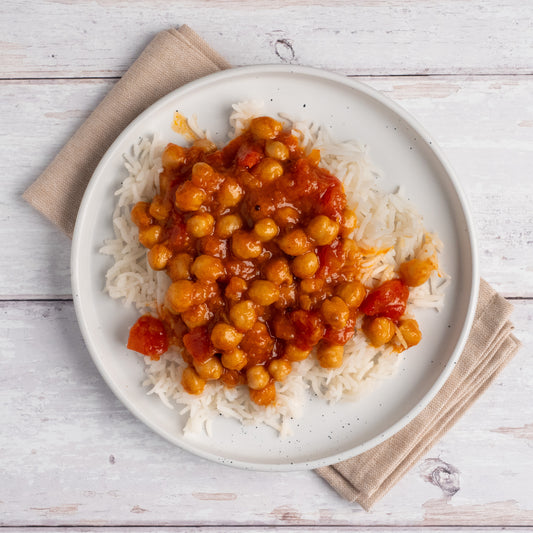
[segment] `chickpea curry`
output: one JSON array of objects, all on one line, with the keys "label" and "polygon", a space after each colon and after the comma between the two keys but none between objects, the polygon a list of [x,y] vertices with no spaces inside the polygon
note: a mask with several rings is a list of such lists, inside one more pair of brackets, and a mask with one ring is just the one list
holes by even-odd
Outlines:
[{"label": "chickpea curry", "polygon": [[271,405],[276,399],[275,381],[281,382],[290,374],[292,363],[306,359],[316,346],[318,364],[325,368],[338,368],[343,364],[344,346],[353,336],[358,323],[373,346],[396,343],[398,351],[417,344],[422,337],[416,320],[404,316],[410,287],[422,285],[436,267],[433,261],[413,259],[402,264],[397,277],[369,291],[359,280],[359,264],[364,254],[350,237],[357,224],[356,213],[348,207],[342,182],[320,166],[320,153],[315,150],[306,155],[295,136],[284,130],[281,123],[269,117],[253,118],[248,129],[220,150],[207,139],[196,140],[189,149],[170,143],[163,152],[159,194],[149,202],[137,202],[130,215],[139,228],[139,242],[147,248],[150,268],[167,273],[171,281],[158,317],[143,315],[131,329],[127,347],[156,360],[172,345],[178,346],[188,367],[183,372],[182,385],[189,394],[201,394],[208,380],[220,380],[227,388],[247,384],[251,398],[257,405]]}]

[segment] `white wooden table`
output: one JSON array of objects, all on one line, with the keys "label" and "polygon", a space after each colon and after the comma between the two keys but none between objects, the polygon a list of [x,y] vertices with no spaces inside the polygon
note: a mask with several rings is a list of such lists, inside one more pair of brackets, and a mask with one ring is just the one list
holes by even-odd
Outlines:
[{"label": "white wooden table", "polygon": [[[285,532],[398,529],[403,531],[484,530],[494,527],[533,527],[533,205],[533,3],[529,0],[474,1],[446,0],[335,0],[320,2],[301,0],[138,1],[4,0],[0,7],[0,93],[1,149],[0,229],[2,256],[0,263],[0,525],[7,531],[43,530],[124,532],[129,531],[191,531],[261,531],[269,526]],[[464,418],[370,513],[343,500],[312,472],[280,473],[247,472],[207,462],[171,445],[138,422],[111,393],[94,367],[79,332],[71,299],[69,272],[70,241],[20,199],[23,190],[34,180],[158,30],[187,23],[234,65],[289,62],[324,68],[355,77],[390,96],[412,113],[438,140],[455,167],[469,199],[478,233],[482,275],[517,306],[513,318],[524,348]],[[446,490],[447,470],[460,472],[452,482],[457,492]]]}]

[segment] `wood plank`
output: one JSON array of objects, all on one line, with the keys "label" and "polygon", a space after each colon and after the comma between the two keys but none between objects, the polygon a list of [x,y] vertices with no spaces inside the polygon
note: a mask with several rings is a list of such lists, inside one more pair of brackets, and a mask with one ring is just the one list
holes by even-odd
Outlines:
[{"label": "wood plank", "polygon": [[500,0],[496,2],[444,0],[425,2],[418,0],[365,0],[357,2],[338,0],[326,3],[297,0],[245,2],[237,0],[213,2],[209,0],[171,0],[152,2],[112,0],[101,2],[70,0],[37,0],[22,3],[5,0],[2,5],[0,56],[1,77],[108,77],[122,74],[158,31],[188,23],[233,65],[290,62],[309,65],[349,74],[370,75],[482,73],[486,74],[533,73],[531,46],[533,41],[531,4],[522,0]]},{"label": "wood plank", "polygon": [[[533,111],[531,100],[533,76],[456,77],[363,77],[359,79],[390,96],[414,115],[439,142],[455,168],[471,205],[478,234],[482,275],[507,296],[533,296],[533,210],[533,191],[530,174],[533,149]],[[2,141],[3,156],[0,160],[0,172],[4,177],[0,201],[0,240],[9,244],[4,250],[4,259],[0,264],[0,294],[2,298],[68,298],[70,294],[69,265],[70,242],[21,199],[22,192],[38,175],[112,85],[112,80],[0,81],[0,110],[4,126]]]},{"label": "wood plank", "polygon": [[530,492],[532,471],[531,450],[533,420],[529,406],[533,392],[533,368],[528,362],[533,346],[533,302],[518,299],[514,316],[517,334],[525,344],[523,349],[461,421],[369,514],[339,497],[313,472],[263,473],[238,470],[201,460],[163,440],[141,424],[117,400],[103,382],[84,347],[70,302],[0,302],[0,407],[3,430],[0,436],[0,525],[7,527],[34,526],[191,526],[247,526],[273,525],[297,528],[337,526],[434,528],[456,526],[533,526],[533,511]]}]

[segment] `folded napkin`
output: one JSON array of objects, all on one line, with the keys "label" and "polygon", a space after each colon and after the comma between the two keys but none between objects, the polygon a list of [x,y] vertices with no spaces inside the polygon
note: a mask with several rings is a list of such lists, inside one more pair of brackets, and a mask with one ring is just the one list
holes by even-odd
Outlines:
[{"label": "folded napkin", "polygon": [[[159,33],[69,141],[43,173],[24,193],[24,198],[68,235],[72,236],[78,208],[87,184],[100,159],[121,131],[141,112],[164,95],[188,82],[213,72],[230,66],[186,25]],[[473,327],[464,351],[447,382],[429,405],[402,430],[385,442],[354,458],[335,465],[316,470],[340,495],[368,509],[389,490],[456,421],[495,378],[498,373],[518,350],[519,342],[511,333],[512,326],[508,321],[512,306],[496,293],[486,282],[482,281],[478,306]]]}]

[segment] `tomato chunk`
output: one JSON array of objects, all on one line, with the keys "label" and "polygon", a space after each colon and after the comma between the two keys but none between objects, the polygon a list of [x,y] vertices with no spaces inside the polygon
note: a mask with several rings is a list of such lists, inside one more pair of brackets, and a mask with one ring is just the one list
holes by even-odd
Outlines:
[{"label": "tomato chunk", "polygon": [[372,316],[381,316],[389,318],[396,323],[405,312],[407,300],[409,296],[409,289],[400,279],[393,279],[385,282],[380,286],[372,290],[367,296],[361,305],[360,310],[367,315]]},{"label": "tomato chunk", "polygon": [[312,311],[298,310],[292,312],[290,316],[294,326],[295,336],[294,342],[297,347],[303,350],[308,350],[317,344],[324,336],[326,329],[322,318],[318,311]]},{"label": "tomato chunk", "polygon": [[249,169],[256,165],[263,159],[264,155],[262,148],[258,145],[246,142],[240,146],[237,152],[236,159],[238,167]]},{"label": "tomato chunk", "polygon": [[355,329],[357,312],[353,311],[350,315],[345,327],[341,329],[334,329],[328,326],[324,335],[324,339],[335,345],[344,345],[353,337],[355,333]]},{"label": "tomato chunk", "polygon": [[167,334],[162,321],[149,315],[145,315],[140,317],[130,330],[128,339],[127,348],[138,352],[155,360],[159,360],[160,356],[168,350],[169,343]]},{"label": "tomato chunk", "polygon": [[211,358],[215,353],[215,349],[211,343],[207,327],[202,326],[191,329],[190,332],[183,336],[183,343],[185,347],[190,354],[197,362],[202,363]]}]

